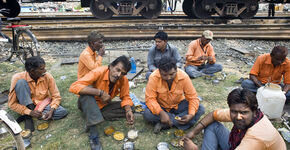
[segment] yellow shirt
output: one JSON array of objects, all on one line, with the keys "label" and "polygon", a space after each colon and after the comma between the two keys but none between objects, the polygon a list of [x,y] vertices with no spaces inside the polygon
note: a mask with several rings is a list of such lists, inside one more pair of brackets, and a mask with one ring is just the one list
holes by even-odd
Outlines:
[{"label": "yellow shirt", "polygon": [[51,97],[51,101],[52,100],[50,104],[51,108],[58,108],[58,107],[61,102],[61,97],[54,79],[52,75],[48,73],[41,77],[37,80],[37,84],[29,75],[28,72],[21,72],[14,75],[13,76],[11,80],[10,93],[9,91],[8,105],[12,110],[22,115],[26,114],[27,116],[32,111],[25,106],[20,104],[19,103],[16,96],[15,90],[15,86],[18,80],[23,79],[27,81],[30,88],[32,102],[36,105],[41,101],[48,97]]},{"label": "yellow shirt", "polygon": [[167,82],[162,79],[160,74],[159,69],[157,69],[150,75],[148,83],[147,83],[145,95],[146,103],[147,107],[150,109],[153,114],[157,114],[158,115],[162,110],[161,106],[167,110],[165,111],[169,111],[173,108],[177,110],[178,109],[178,105],[182,100],[186,99],[189,103],[188,109],[188,113],[193,115],[197,112],[199,105],[199,99],[198,99],[196,91],[190,79],[187,74],[183,71],[179,69],[177,69],[177,73],[171,87],[171,90],[169,90]]},{"label": "yellow shirt", "polygon": [[94,69],[102,65],[102,57],[97,55],[97,53],[92,51],[90,47],[88,46],[80,55],[79,59],[78,68],[78,79],[82,78],[84,76],[89,72]]},{"label": "yellow shirt", "polygon": [[[236,148],[235,150],[286,150],[286,145],[282,137],[271,123],[268,118],[264,115],[263,118],[247,130],[247,131],[241,142]],[[222,109],[220,110],[215,110],[214,113],[214,120],[222,122],[229,122],[231,121],[230,116],[230,109]]]}]

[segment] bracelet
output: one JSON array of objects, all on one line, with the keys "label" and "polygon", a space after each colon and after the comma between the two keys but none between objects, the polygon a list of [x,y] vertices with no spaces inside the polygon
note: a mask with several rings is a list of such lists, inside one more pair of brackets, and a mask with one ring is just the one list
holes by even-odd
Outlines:
[{"label": "bracelet", "polygon": [[130,110],[126,111],[126,113],[131,112],[132,112],[131,108]]},{"label": "bracelet", "polygon": [[203,128],[207,127],[200,121],[199,123],[203,126]]},{"label": "bracelet", "polygon": [[99,97],[103,97],[102,96],[104,92],[105,91],[101,90],[100,91]]}]

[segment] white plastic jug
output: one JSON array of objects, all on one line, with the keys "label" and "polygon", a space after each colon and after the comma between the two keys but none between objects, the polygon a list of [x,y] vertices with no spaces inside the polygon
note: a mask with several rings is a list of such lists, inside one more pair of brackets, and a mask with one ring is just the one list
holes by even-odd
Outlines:
[{"label": "white plastic jug", "polygon": [[280,118],[282,114],[283,108],[286,100],[286,96],[285,95],[282,91],[281,87],[279,85],[271,83],[269,83],[264,86],[260,87],[257,91],[256,97],[258,102],[258,106],[264,114],[268,116],[269,119],[273,119]]}]

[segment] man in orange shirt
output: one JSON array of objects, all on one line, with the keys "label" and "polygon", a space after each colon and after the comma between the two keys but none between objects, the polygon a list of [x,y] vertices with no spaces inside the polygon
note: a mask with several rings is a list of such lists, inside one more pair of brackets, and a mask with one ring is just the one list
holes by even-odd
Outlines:
[{"label": "man in orange shirt", "polygon": [[[134,124],[134,116],[131,107],[133,103],[129,95],[129,83],[127,77],[125,76],[131,68],[131,64],[126,56],[120,56],[115,60],[108,66],[104,66],[96,68],[88,73],[83,77],[79,79],[71,85],[69,91],[76,94],[80,95],[78,102],[79,109],[82,111],[85,117],[87,129],[89,129],[90,135],[89,137],[90,141],[91,149],[96,150],[102,149],[97,130],[96,125],[106,120],[114,120],[124,116],[127,120],[128,124]],[[114,102],[110,102],[116,95],[120,94],[120,99],[123,101]]]},{"label": "man in orange shirt", "polygon": [[88,41],[88,47],[80,54],[78,66],[78,79],[82,78],[84,76],[89,72],[97,67],[101,66],[102,64],[102,57],[105,53],[103,42],[104,36],[100,33],[98,31],[94,30],[89,34],[87,39]]},{"label": "man in orange shirt", "polygon": [[156,124],[154,128],[154,133],[159,133],[163,129],[173,126],[184,130],[192,126],[200,117],[204,112],[204,107],[199,103],[199,99],[190,79],[186,73],[179,69],[177,69],[176,60],[171,57],[162,57],[158,65],[158,69],[153,72],[150,76],[146,88],[145,96],[147,108],[143,115],[145,120]]},{"label": "man in orange shirt", "polygon": [[258,88],[265,85],[267,83],[271,83],[280,84],[283,77],[283,82],[285,83],[281,85],[286,96],[287,100],[289,100],[290,98],[290,91],[289,93],[290,85],[290,61],[287,57],[288,53],[288,49],[286,47],[282,46],[277,46],[272,49],[272,51],[269,55],[269,53],[258,56],[251,70],[249,75],[250,79],[244,80],[241,85],[244,88],[248,89],[253,92],[256,93]]},{"label": "man in orange shirt", "polygon": [[185,72],[192,78],[196,78],[202,76],[206,74],[213,75],[213,74],[222,70],[222,66],[219,64],[215,64],[216,60],[214,51],[212,46],[210,43],[211,40],[213,40],[213,34],[210,30],[205,30],[202,35],[202,37],[198,39],[193,41],[189,44],[188,51],[186,54],[186,59]]},{"label": "man in orange shirt", "polygon": [[[208,114],[196,125],[194,129],[187,134],[182,139],[184,142],[184,146],[185,150],[198,150],[198,148],[190,139],[195,138],[204,128],[204,134],[202,146],[202,149],[211,150],[218,150],[219,148],[223,150],[286,150],[286,145],[283,139],[275,128],[271,123],[267,117],[258,109],[258,105],[256,97],[252,92],[246,89],[235,89],[228,95],[227,102],[230,109],[218,109]],[[221,122],[233,122],[233,127],[230,132]]]},{"label": "man in orange shirt", "polygon": [[[45,61],[41,57],[35,56],[27,59],[25,63],[26,72],[21,72],[16,74],[12,76],[8,104],[9,108],[23,116],[19,117],[25,120],[25,129],[29,129],[31,131],[35,130],[32,117],[41,118],[45,120],[53,119],[54,120],[61,119],[67,115],[67,110],[60,105],[61,101],[61,97],[54,79],[50,73],[46,73],[45,65]],[[35,106],[41,104],[47,97],[52,101],[47,105],[42,112],[35,108]]]}]

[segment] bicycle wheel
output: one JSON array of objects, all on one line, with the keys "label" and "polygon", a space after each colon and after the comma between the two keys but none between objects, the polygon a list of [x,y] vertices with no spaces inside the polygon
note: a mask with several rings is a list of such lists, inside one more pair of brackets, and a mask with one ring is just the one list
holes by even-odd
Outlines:
[{"label": "bicycle wheel", "polygon": [[12,48],[13,48],[13,44],[11,39],[6,35],[2,33],[1,33],[0,32],[0,37],[1,35],[2,34],[3,40],[1,37],[0,45],[0,62],[4,62],[5,61],[10,60],[11,56],[12,58],[13,53]]},{"label": "bicycle wheel", "polygon": [[19,150],[23,150],[25,149],[23,140],[20,134],[14,134],[10,128],[4,121],[0,120],[0,149],[3,150],[15,150],[15,149]]},{"label": "bicycle wheel", "polygon": [[17,48],[15,53],[17,58],[18,57],[21,61],[23,63],[24,63],[26,59],[32,56],[38,56],[39,54],[38,50],[39,48],[39,44],[33,33],[29,30],[27,29],[19,29],[21,30],[17,31],[16,40]]}]

